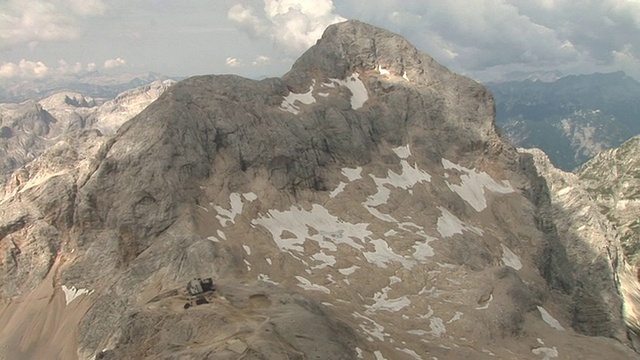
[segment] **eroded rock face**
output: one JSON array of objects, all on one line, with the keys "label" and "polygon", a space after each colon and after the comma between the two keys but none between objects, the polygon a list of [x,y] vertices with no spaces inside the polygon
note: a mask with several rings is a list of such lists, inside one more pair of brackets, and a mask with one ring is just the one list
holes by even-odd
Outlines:
[{"label": "eroded rock face", "polygon": [[123,123],[139,113],[175,82],[169,80],[155,82],[146,86],[123,92],[114,99],[101,103],[90,97],[86,97],[79,93],[71,92],[61,92],[38,101],[29,101],[19,104],[0,104],[0,184],[4,185],[7,180],[6,176],[22,166],[26,165],[42,154],[48,147],[57,143],[65,136],[77,136],[73,134],[84,130],[95,129],[101,131],[105,135],[112,135]]},{"label": "eroded rock face", "polygon": [[[0,338],[11,358],[32,357],[45,352],[82,358],[222,358],[417,359],[465,357],[572,358],[588,353],[609,358],[630,358],[615,291],[581,271],[586,265],[573,258],[574,245],[587,252],[583,259],[599,258],[599,252],[577,240],[563,241],[562,231],[550,222],[548,193],[528,160],[524,159],[494,131],[492,97],[481,85],[448,71],[398,36],[354,20],[329,27],[322,38],[282,78],[255,81],[232,76],[199,76],[175,84],[112,137],[87,134],[92,151],[78,152],[81,169],[45,179],[34,187],[17,185],[0,205],[0,211],[13,211],[1,241],[33,238],[40,245],[48,242],[34,233],[33,218],[18,216],[21,209],[32,206],[46,224],[58,232],[41,268],[29,285],[18,286],[23,279],[12,275],[25,263],[35,263],[33,252],[22,252],[5,276]],[[185,309],[184,285],[195,277],[212,277],[219,288],[209,303]],[[599,286],[593,309],[581,313],[582,289],[594,283]],[[46,315],[63,313],[69,320],[43,324],[30,314]],[[53,187],[49,192],[68,195],[60,199],[38,195],[43,186]],[[51,214],[52,204],[69,204],[68,211]],[[48,305],[26,300],[36,295],[48,296]],[[21,183],[36,183],[37,173],[27,173]],[[56,343],[51,333],[72,334]]]},{"label": "eroded rock face", "polygon": [[640,199],[639,195],[640,182],[640,138],[636,136],[623,144],[618,148],[600,154],[582,166],[577,173],[582,185],[594,201],[599,211],[606,219],[612,233],[616,233],[619,240],[619,269],[618,274],[625,301],[624,313],[627,321],[636,334],[640,334],[640,285],[638,275],[639,262],[638,257],[640,246]]},{"label": "eroded rock face", "polygon": [[640,137],[636,136],[615,149],[601,153],[581,167],[577,174],[589,193],[599,206],[600,212],[608,218],[615,225],[628,261],[636,267],[640,267],[638,256],[640,252],[640,198],[639,194],[640,182]]},{"label": "eroded rock face", "polygon": [[574,329],[593,336],[606,336],[624,338],[624,328],[619,326],[623,319],[620,311],[623,305],[617,288],[619,284],[618,273],[624,271],[622,245],[613,227],[599,211],[597,205],[584,188],[580,178],[574,174],[562,171],[554,167],[544,153],[537,149],[520,149],[533,163],[543,185],[548,187],[550,196],[543,207],[544,211],[540,215],[540,220],[548,225],[545,232],[554,237],[566,254],[567,262],[562,265],[561,271],[550,271],[554,274],[564,274],[569,281],[565,282],[564,290],[567,295],[571,296],[572,322]]}]

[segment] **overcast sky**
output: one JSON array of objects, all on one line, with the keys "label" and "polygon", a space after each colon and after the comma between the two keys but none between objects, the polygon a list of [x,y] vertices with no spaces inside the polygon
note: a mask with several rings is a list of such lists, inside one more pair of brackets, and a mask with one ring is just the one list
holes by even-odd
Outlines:
[{"label": "overcast sky", "polygon": [[420,49],[453,70],[483,81],[495,80],[512,71],[559,70],[566,74],[621,71],[640,79],[640,0],[327,0],[47,0],[0,0],[0,79],[33,78],[95,71],[157,72],[171,76],[229,73],[252,77],[279,76],[288,70],[296,58],[319,38],[326,26],[352,17],[400,33]]}]

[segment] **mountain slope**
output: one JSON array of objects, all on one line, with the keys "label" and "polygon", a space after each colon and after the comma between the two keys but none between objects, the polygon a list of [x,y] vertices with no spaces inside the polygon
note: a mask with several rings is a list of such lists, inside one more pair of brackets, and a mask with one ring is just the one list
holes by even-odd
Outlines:
[{"label": "mountain slope", "polygon": [[582,166],[577,173],[591,195],[599,205],[602,213],[615,224],[619,233],[628,258],[637,268],[640,264],[637,259],[640,251],[640,159],[640,137],[636,136],[624,143],[618,148],[601,153]]},{"label": "mountain slope", "polygon": [[[634,333],[640,333],[640,285],[638,279],[638,229],[637,222],[639,213],[638,204],[639,175],[638,170],[639,138],[635,137],[625,142],[621,147],[601,153],[583,165],[576,174],[564,172],[553,167],[546,156],[538,149],[520,151],[532,154],[535,160],[536,168],[550,189],[550,202],[553,222],[560,231],[568,249],[585,253],[584,245],[588,245],[595,256],[584,264],[583,271],[598,274],[604,273],[603,268],[615,268],[615,281],[623,297],[623,309],[625,320]],[[589,285],[589,292],[593,293],[596,287]],[[633,340],[637,342],[637,337],[631,336]]]},{"label": "mountain slope", "polygon": [[618,146],[630,137],[640,133],[640,123],[637,115],[640,111],[637,99],[640,95],[640,83],[621,72],[614,73],[568,76],[552,82],[526,81],[486,84],[496,98],[497,113],[496,120],[497,124],[516,145],[529,148],[540,148],[548,155],[554,165],[567,171],[573,170],[590,158],[603,151]]},{"label": "mountain slope", "polygon": [[78,131],[96,129],[107,135],[113,134],[123,123],[139,113],[175,82],[169,80],[159,82],[155,82],[149,85],[128,90],[120,94],[114,99],[99,103],[94,99],[75,92],[61,92],[40,100],[36,102],[32,100],[19,104],[0,104],[0,163],[0,184],[4,184],[7,176],[14,170],[29,163],[43,153],[47,147],[54,145],[65,136]]},{"label": "mountain slope", "polygon": [[[350,359],[509,358],[538,359],[559,357],[634,358],[629,347],[612,269],[603,268],[600,274],[585,274],[580,266],[593,253],[568,252],[546,210],[548,195],[532,167],[532,158],[520,155],[495,132],[492,96],[481,85],[450,72],[396,34],[355,21],[330,26],[316,45],[307,51],[282,78],[255,81],[233,76],[202,76],[180,81],[110,138],[92,133],[63,149],[50,149],[32,164],[34,171],[12,187],[0,205],[3,277],[0,324],[4,353],[16,359],[48,354],[86,359],[153,358],[261,359],[284,358]],[[205,304],[185,309],[187,281],[197,277],[213,277],[217,290]],[[598,293],[585,297],[582,283],[597,287]],[[66,154],[65,160],[49,165],[56,153]]]}]

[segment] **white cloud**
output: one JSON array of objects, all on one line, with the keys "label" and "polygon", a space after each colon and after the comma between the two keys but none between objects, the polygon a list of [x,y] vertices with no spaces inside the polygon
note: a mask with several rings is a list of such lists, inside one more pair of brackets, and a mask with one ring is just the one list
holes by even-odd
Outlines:
[{"label": "white cloud", "polygon": [[105,3],[101,0],[66,0],[65,2],[68,8],[77,14],[82,16],[101,15],[106,11],[106,7]]},{"label": "white cloud", "polygon": [[228,18],[244,31],[253,37],[267,38],[286,51],[297,54],[305,50],[321,37],[323,31],[328,25],[346,20],[346,19],[334,13],[334,6],[332,0],[315,0],[311,1],[295,0],[263,0],[261,11],[254,10],[260,6],[238,4],[233,6],[228,13]]},{"label": "white cloud", "polygon": [[77,39],[83,30],[80,24],[83,17],[94,16],[104,13],[106,6],[101,0],[5,0],[0,3],[0,39],[2,43],[10,45],[24,43],[33,45],[40,41],[63,40]]},{"label": "white cloud", "polygon": [[258,55],[252,63],[254,65],[268,64],[271,60],[268,56],[262,55]]},{"label": "white cloud", "polygon": [[[6,62],[0,65],[0,79],[32,79],[56,76],[74,75],[78,75],[90,72],[96,71],[98,67],[93,61],[85,65],[80,62],[70,63],[63,59],[58,60],[57,66],[52,67],[41,61],[35,61],[22,59],[16,63],[12,62]],[[105,61],[105,64],[109,63],[113,66],[119,66],[127,63],[122,59],[118,58]]]},{"label": "white cloud", "polygon": [[126,60],[123,59],[118,57],[118,58],[113,59],[109,59],[104,62],[103,67],[105,69],[111,69],[119,67],[126,65]]},{"label": "white cloud", "polygon": [[346,17],[356,18],[394,31],[406,37],[419,48],[455,70],[472,75],[518,70],[555,69],[571,72],[610,71],[619,69],[618,64],[632,64],[640,55],[640,0],[612,0],[590,1],[562,0],[459,0],[437,1],[409,0],[354,0],[347,2],[336,2],[335,12]]},{"label": "white cloud", "polygon": [[238,58],[232,57],[228,57],[226,60],[226,65],[230,67],[238,67],[242,66],[242,62]]},{"label": "white cloud", "polygon": [[0,78],[41,78],[45,76],[49,73],[49,67],[41,61],[36,62],[23,59],[17,63],[7,62],[0,65]]},{"label": "white cloud", "polygon": [[[55,70],[51,69],[56,75],[78,74],[82,74],[87,72],[91,72],[97,70],[97,66],[95,63],[91,62],[85,65],[84,66],[81,62],[69,63],[63,59],[59,59],[58,62],[58,66]],[[119,59],[123,61],[125,60]]]}]

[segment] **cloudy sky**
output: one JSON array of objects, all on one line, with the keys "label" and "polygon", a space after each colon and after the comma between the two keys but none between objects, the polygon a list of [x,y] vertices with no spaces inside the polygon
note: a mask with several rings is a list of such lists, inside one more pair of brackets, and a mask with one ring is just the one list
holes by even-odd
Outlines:
[{"label": "cloudy sky", "polygon": [[406,37],[419,48],[453,70],[483,81],[498,79],[515,71],[559,70],[566,74],[616,71],[621,69],[640,80],[640,0],[314,0],[11,0],[0,0],[0,79],[27,79],[98,71],[107,73],[116,71],[137,72],[155,71],[172,76],[218,73],[232,73],[252,77],[279,76],[288,70],[296,58],[318,38],[329,24],[353,18],[392,30]]}]

